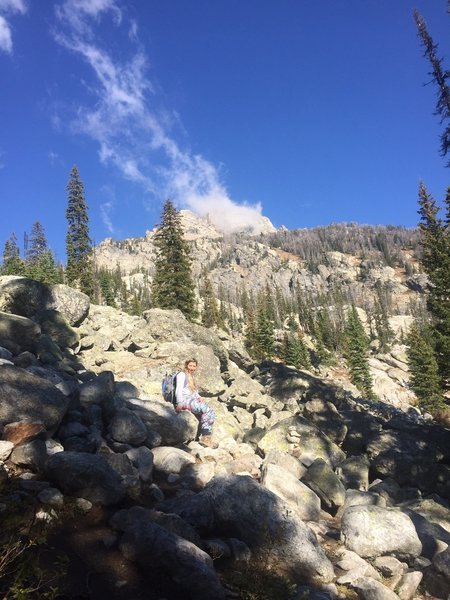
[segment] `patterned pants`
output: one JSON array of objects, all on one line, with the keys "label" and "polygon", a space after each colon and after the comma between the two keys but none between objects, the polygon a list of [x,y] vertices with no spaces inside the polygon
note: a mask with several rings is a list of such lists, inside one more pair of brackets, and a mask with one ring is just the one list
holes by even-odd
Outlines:
[{"label": "patterned pants", "polygon": [[201,426],[200,435],[211,435],[213,426],[215,419],[215,411],[200,397],[192,399],[183,399],[183,402],[177,404],[177,411],[188,410],[190,411],[199,418]]}]

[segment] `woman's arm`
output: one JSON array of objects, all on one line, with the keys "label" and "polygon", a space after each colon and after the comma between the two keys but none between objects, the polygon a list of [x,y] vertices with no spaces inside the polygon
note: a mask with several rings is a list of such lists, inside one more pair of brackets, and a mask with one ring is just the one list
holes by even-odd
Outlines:
[{"label": "woman's arm", "polygon": [[176,377],[176,393],[175,391],[176,399],[176,403],[180,405],[183,401],[183,389],[185,384],[186,378],[186,374],[183,372],[179,372]]}]

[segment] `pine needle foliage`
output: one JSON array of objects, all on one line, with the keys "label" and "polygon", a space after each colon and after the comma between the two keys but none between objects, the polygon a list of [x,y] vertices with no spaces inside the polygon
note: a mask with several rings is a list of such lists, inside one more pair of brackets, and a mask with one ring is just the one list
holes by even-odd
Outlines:
[{"label": "pine needle foliage", "polygon": [[429,280],[429,286],[427,300],[427,306],[433,318],[431,328],[434,341],[435,353],[441,379],[441,385],[444,392],[450,390],[450,187],[447,191],[445,202],[445,216],[443,221],[439,216],[440,209],[436,202],[428,193],[422,182],[419,188],[419,212],[421,219],[419,224],[423,254],[422,263]]},{"label": "pine needle foliage", "polygon": [[26,270],[24,262],[20,256],[20,251],[17,243],[17,239],[15,233],[12,233],[9,239],[5,243],[3,255],[3,262],[0,271],[0,275],[26,275]]},{"label": "pine needle foliage", "polygon": [[345,344],[344,355],[347,361],[350,372],[350,377],[353,384],[368,398],[374,398],[373,385],[369,367],[368,358],[369,340],[366,334],[362,323],[355,306],[352,306],[348,313],[345,329]]},{"label": "pine needle foliage", "polygon": [[161,221],[157,228],[154,239],[156,250],[155,273],[152,285],[152,306],[168,309],[180,309],[188,319],[195,319],[197,315],[195,300],[194,285],[191,270],[191,256],[190,249],[184,238],[184,233],[180,214],[170,199],[164,205],[161,217]]},{"label": "pine needle foliage", "polygon": [[[444,69],[442,65],[443,59],[437,57],[438,44],[435,44],[427,29],[427,25],[422,15],[415,9],[413,14],[421,44],[424,49],[424,55],[430,62],[432,70],[429,74],[432,76],[432,82],[436,85],[437,93],[437,98],[435,114],[441,116],[441,123],[448,122],[441,136],[440,153],[444,158],[450,150],[450,87],[448,83],[450,80],[450,71]],[[447,165],[450,166],[450,161]]]},{"label": "pine needle foliage", "polygon": [[416,324],[410,330],[407,339],[407,348],[408,363],[410,371],[410,386],[418,398],[420,407],[433,413],[437,410],[444,408],[445,404],[443,398],[438,366],[433,346],[433,334],[429,327],[425,325],[420,326]]},{"label": "pine needle foliage", "polygon": [[40,222],[37,221],[33,224],[29,240],[29,247],[26,253],[26,270],[27,276],[31,278],[46,284],[51,284],[60,283],[61,281],[54,256],[49,248],[44,228]]},{"label": "pine needle foliage", "polygon": [[74,164],[71,171],[67,187],[68,201],[66,212],[68,227],[66,239],[67,264],[65,274],[67,284],[76,287],[93,299],[95,289],[94,282],[92,259],[92,245],[89,233],[89,226],[88,207],[85,199],[84,186],[79,174],[78,169]]}]

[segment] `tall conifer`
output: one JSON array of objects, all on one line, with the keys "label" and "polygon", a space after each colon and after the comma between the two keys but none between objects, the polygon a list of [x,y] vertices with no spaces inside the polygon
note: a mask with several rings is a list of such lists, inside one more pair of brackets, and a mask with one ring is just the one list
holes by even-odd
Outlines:
[{"label": "tall conifer", "polygon": [[25,275],[26,271],[24,262],[20,256],[20,251],[17,243],[17,239],[15,233],[12,233],[9,239],[5,242],[3,256],[3,262],[0,271],[0,275]]},{"label": "tall conifer", "polygon": [[66,278],[68,284],[78,287],[82,291],[93,298],[94,290],[94,281],[92,261],[92,245],[89,233],[89,226],[88,207],[85,199],[84,186],[80,178],[77,167],[73,166],[69,178],[67,187],[68,201],[66,212],[66,216],[68,223],[68,228],[66,238],[66,251],[67,255]]},{"label": "tall conifer", "polygon": [[191,271],[191,256],[189,247],[184,238],[184,233],[179,212],[171,201],[167,200],[164,205],[160,223],[157,227],[154,239],[157,254],[155,264],[155,273],[152,285],[152,302],[154,306],[169,309],[180,309],[188,319],[194,319],[196,315],[194,286]]},{"label": "tall conifer", "polygon": [[366,397],[370,398],[374,397],[372,378],[370,373],[368,361],[368,355],[369,341],[355,306],[352,306],[347,316],[347,320],[345,328],[345,350],[344,354],[349,367],[351,381]]}]

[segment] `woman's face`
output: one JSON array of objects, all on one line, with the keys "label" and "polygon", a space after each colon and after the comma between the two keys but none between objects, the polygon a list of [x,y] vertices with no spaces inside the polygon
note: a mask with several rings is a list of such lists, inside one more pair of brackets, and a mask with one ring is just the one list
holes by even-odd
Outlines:
[{"label": "woman's face", "polygon": [[192,361],[188,363],[186,369],[190,374],[194,374],[197,368],[197,363]]}]

